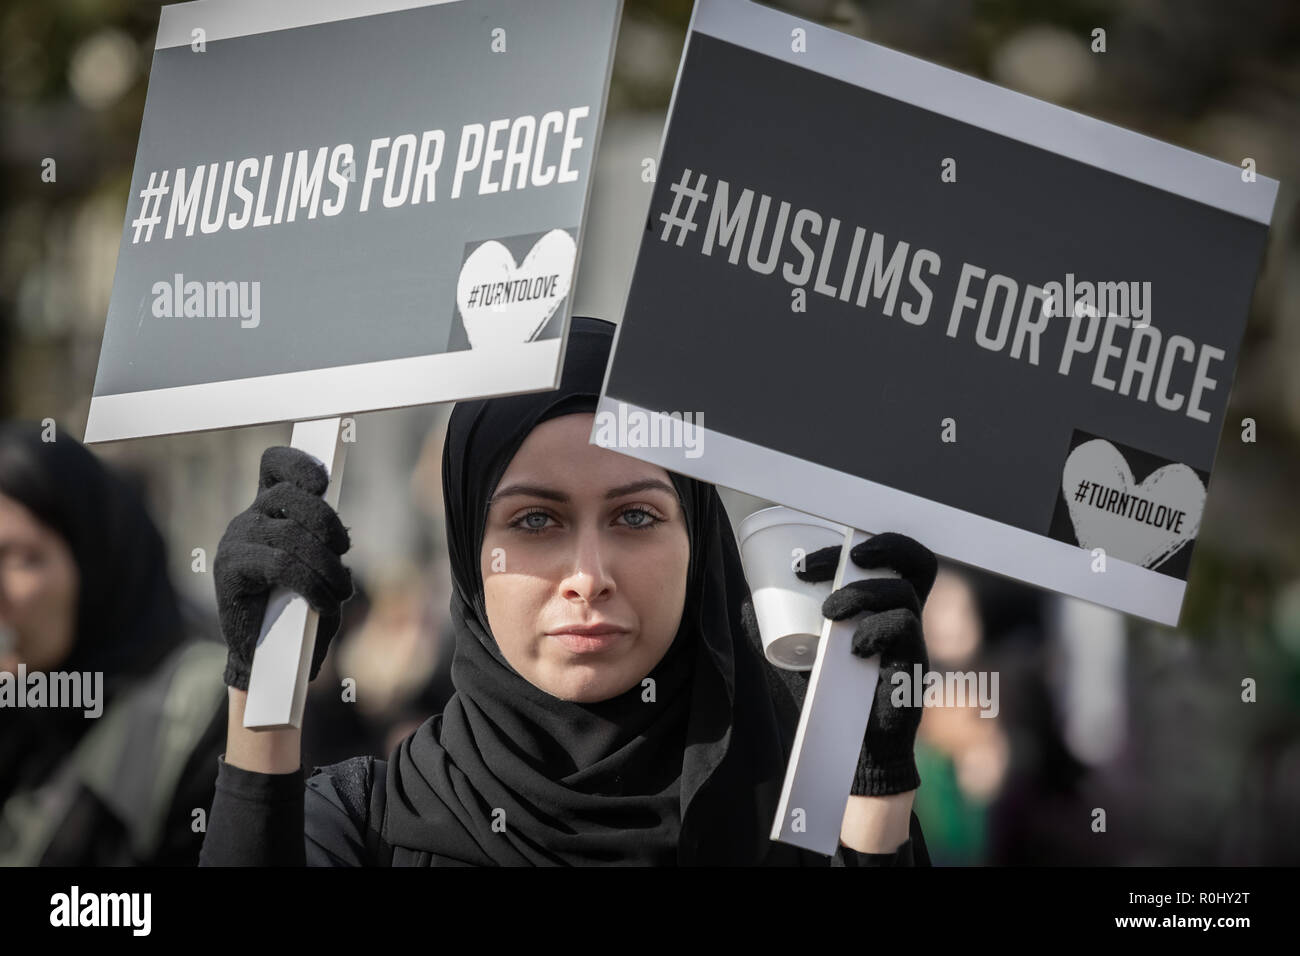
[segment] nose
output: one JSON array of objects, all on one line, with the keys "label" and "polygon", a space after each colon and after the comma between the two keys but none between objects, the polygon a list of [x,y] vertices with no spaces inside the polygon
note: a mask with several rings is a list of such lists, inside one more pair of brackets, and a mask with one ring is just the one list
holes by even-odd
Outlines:
[{"label": "nose", "polygon": [[592,605],[609,597],[616,589],[614,579],[610,571],[608,549],[602,546],[601,529],[589,526],[581,529],[575,537],[575,550],[572,556],[572,563],[561,583],[562,592],[566,600],[579,601]]}]

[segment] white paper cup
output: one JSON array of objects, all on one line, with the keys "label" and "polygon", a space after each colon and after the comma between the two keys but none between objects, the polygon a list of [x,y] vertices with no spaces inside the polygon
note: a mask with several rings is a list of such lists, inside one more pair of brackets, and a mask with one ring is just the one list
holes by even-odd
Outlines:
[{"label": "white paper cup", "polygon": [[822,604],[832,591],[833,580],[816,583],[800,581],[794,569],[797,548],[807,555],[827,546],[842,546],[848,529],[844,526],[781,505],[755,511],[739,524],[738,542],[766,657],[775,666],[793,670],[807,670],[813,666],[823,625]]}]

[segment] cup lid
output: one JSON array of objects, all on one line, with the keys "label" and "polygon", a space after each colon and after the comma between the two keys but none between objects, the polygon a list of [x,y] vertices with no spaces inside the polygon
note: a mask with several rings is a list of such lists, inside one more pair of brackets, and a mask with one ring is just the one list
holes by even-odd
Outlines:
[{"label": "cup lid", "polygon": [[759,509],[745,517],[738,526],[738,543],[761,530],[778,525],[808,525],[835,531],[842,535],[847,534],[848,528],[843,525],[781,505]]}]

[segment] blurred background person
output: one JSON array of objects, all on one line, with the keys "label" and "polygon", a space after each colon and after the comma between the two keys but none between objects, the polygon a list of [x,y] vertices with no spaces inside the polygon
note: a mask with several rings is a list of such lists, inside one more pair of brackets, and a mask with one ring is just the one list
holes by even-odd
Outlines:
[{"label": "blurred background person", "polygon": [[432,714],[440,713],[454,691],[450,675],[455,633],[442,624],[442,609],[431,602],[437,590],[429,570],[409,567],[376,585],[373,597],[359,577],[354,576],[355,593],[343,606],[339,636],[332,642],[319,677],[309,684],[307,692],[313,719],[304,722],[302,741],[303,764],[307,767],[327,766],[364,753],[385,759],[398,744]]},{"label": "blurred background person", "polygon": [[226,696],[220,676],[225,649],[211,640],[194,640],[166,571],[164,542],[136,491],[67,433],[22,422],[0,424],[0,629],[7,634],[0,669],[17,677],[24,671],[82,675],[82,702],[94,697],[93,706],[0,706],[0,863],[7,865],[196,865],[226,723]]},{"label": "blurred background person", "polygon": [[[976,675],[963,700],[925,707],[916,743],[916,758],[923,785],[917,792],[916,807],[925,809],[927,819],[936,821],[925,833],[934,865],[973,865],[985,862],[988,850],[988,818],[990,804],[1001,789],[1009,758],[1009,742],[1003,729],[1001,713],[1002,688],[1000,679],[993,684],[987,660],[982,617],[968,573],[944,561],[922,615],[930,669],[948,682],[948,674]],[[981,676],[989,697],[982,700],[976,687]]]}]

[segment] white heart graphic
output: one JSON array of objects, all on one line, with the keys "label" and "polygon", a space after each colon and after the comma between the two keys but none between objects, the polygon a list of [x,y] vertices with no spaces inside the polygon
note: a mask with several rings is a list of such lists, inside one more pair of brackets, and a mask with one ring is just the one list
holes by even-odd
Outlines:
[{"label": "white heart graphic", "polygon": [[495,240],[485,241],[468,256],[460,272],[457,288],[457,301],[471,348],[480,348],[529,342],[541,331],[569,291],[576,254],[576,243],[565,230],[553,229],[538,240],[518,266],[506,246]]},{"label": "white heart graphic", "polygon": [[1151,569],[1164,561],[1198,533],[1206,492],[1199,476],[1185,464],[1163,465],[1137,486],[1125,458],[1110,442],[1096,438],[1079,445],[1069,456],[1064,468],[1062,488],[1080,547],[1090,550],[1101,546],[1108,555]]}]

